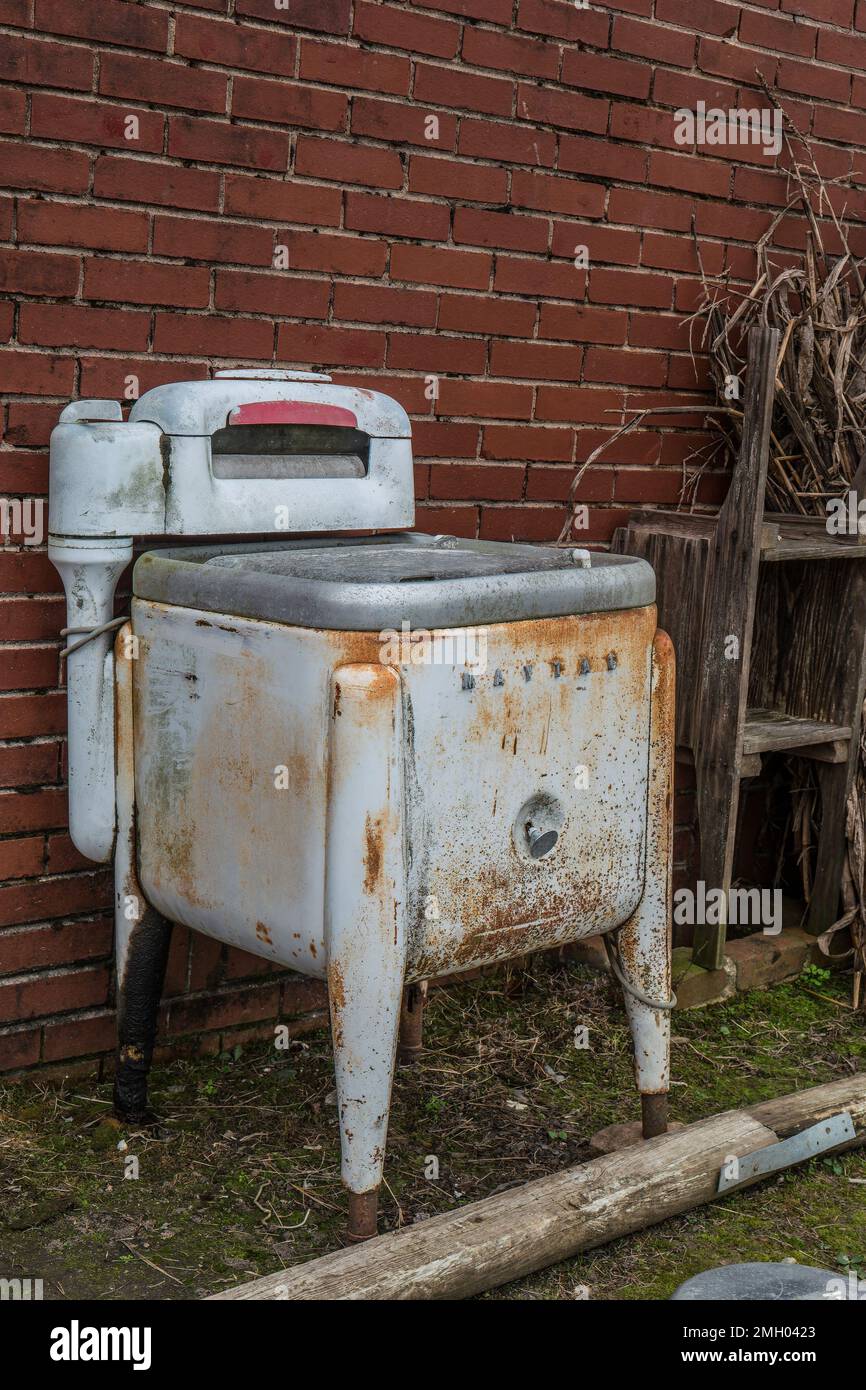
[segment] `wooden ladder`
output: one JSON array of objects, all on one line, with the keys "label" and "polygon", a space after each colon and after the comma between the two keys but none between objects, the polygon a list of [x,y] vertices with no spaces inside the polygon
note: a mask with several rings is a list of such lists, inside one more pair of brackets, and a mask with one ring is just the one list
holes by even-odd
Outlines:
[{"label": "wooden ladder", "polygon": [[[742,441],[728,495],[716,517],[640,509],[614,534],[613,550],[645,557],[656,569],[660,626],[671,634],[677,654],[677,742],[694,757],[700,837],[700,876],[708,889],[722,888],[726,903],[732,875],[741,780],[760,774],[764,755],[790,752],[815,761],[821,797],[821,824],[807,929],[817,935],[836,920],[845,845],[845,808],[858,753],[860,718],[866,680],[866,547],[859,536],[829,536],[824,519],[764,513],[764,505],[779,336],[775,328],[755,327],[750,330]],[[696,925],[692,960],[707,969],[719,969],[724,959],[726,923]],[[866,496],[866,469],[862,461],[853,488]]]}]

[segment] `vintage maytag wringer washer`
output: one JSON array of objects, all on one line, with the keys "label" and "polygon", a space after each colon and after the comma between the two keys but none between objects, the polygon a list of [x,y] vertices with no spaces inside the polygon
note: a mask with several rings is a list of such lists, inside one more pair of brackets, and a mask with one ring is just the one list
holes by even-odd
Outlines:
[{"label": "vintage maytag wringer washer", "polygon": [[[100,863],[115,857],[118,1036],[116,1106],[128,1119],[142,1118],[170,933],[175,922],[328,983],[350,1235],[374,1234],[402,1004],[404,1045],[416,1046],[421,981],[603,932],[626,993],[646,1137],[664,1131],[669,1080],[670,892],[674,663],[669,639],[656,628],[653,570],[640,559],[518,544],[489,543],[415,534],[410,420],[394,399],[310,373],[240,370],[152,389],[135,402],[126,423],[116,401],[79,401],[65,408],[51,441],[49,551],[67,594],[70,829],[79,851]],[[256,535],[324,532],[317,537],[154,550],[137,560],[130,619],[113,619],[113,592],[138,536]],[[382,636],[406,626],[452,659],[397,660]],[[470,628],[484,638],[468,660],[457,641]]]}]

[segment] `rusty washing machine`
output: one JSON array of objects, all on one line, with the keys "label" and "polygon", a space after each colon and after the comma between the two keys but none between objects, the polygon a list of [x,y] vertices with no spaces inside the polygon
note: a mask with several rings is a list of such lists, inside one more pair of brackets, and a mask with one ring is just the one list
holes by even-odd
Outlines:
[{"label": "rusty washing machine", "polygon": [[[670,641],[656,626],[653,571],[640,558],[415,534],[410,422],[394,399],[304,372],[239,370],[151,389],[135,403],[126,422],[116,401],[80,400],[65,408],[51,439],[49,551],[67,595],[70,828],[79,851],[99,863],[115,860],[118,1039],[115,1105],[131,1121],[147,1114],[147,1082],[172,922],[328,983],[349,1229],[355,1239],[374,1234],[396,1050],[417,1048],[423,981],[602,933],[629,1012],[645,1136],[664,1131],[669,1080],[670,916],[674,662]],[[130,618],[113,619],[114,590],[138,536],[259,536],[259,540],[150,550],[136,561]]]}]

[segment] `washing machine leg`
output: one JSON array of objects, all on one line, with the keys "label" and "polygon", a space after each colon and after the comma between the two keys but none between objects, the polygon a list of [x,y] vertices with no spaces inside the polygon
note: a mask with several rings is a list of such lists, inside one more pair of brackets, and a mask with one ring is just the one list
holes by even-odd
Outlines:
[{"label": "washing machine leg", "polygon": [[416,1061],[423,1050],[423,1035],[424,1017],[427,995],[427,981],[410,984],[404,989],[400,1022],[398,1053],[398,1062],[403,1065],[411,1065]]},{"label": "washing machine leg", "polygon": [[395,670],[376,664],[349,664],[335,670],[332,681],[325,890],[325,942],[342,1157],[341,1171],[349,1199],[349,1238],[360,1241],[375,1235],[379,1187],[382,1181],[391,1094],[406,968],[406,894],[402,808],[402,732],[400,676]]},{"label": "washing machine leg", "polygon": [[130,1122],[147,1122],[153,1119],[148,1107],[147,1087],[157,1029],[158,1015],[171,936],[172,924],[147,904],[135,921],[118,924],[116,951],[117,959],[117,1045],[114,1090],[114,1109],[119,1117]]},{"label": "washing machine leg", "polygon": [[650,757],[649,762],[647,852],[644,896],[634,914],[617,932],[615,959],[624,982],[623,992],[632,1034],[637,1085],[641,1094],[643,1138],[650,1138],[667,1131],[667,1095],[670,1083],[670,1009],[653,1007],[654,1002],[671,1003],[671,876],[673,813],[674,697],[675,666],[672,646],[665,632],[657,632],[653,647]]}]

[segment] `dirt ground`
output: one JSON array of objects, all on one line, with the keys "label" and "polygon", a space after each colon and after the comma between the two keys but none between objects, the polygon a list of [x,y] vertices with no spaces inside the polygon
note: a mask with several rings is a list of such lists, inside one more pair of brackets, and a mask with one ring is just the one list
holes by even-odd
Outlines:
[{"label": "dirt ground", "polygon": [[[339,1179],[338,1134],[329,1038],[323,1030],[280,1051],[266,1041],[216,1057],[155,1068],[151,1099],[162,1122],[156,1133],[124,1130],[112,1122],[109,1085],[78,1081],[16,1083],[0,1091],[0,1277],[43,1278],[46,1299],[195,1299],[341,1246],[345,1203]],[[631,1075],[629,1036],[620,1000],[608,979],[547,956],[525,968],[434,991],[428,1010],[425,1055],[395,1079],[381,1228],[422,1219],[588,1158],[592,1132],[639,1113]],[[497,1299],[662,1299],[688,1276],[712,1265],[741,1260],[793,1258],[866,1277],[866,1153],[862,1151],[811,1163],[763,1184],[485,1295]],[[674,1015],[672,1116],[687,1121],[866,1069],[866,1024],[846,1007],[848,981],[810,972],[798,982],[737,998],[720,1007]],[[576,1047],[576,1029],[588,1028],[588,1047]]]}]

